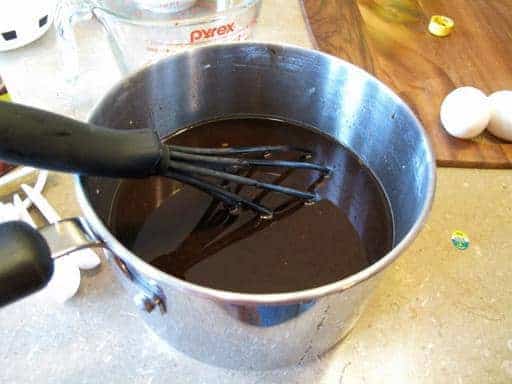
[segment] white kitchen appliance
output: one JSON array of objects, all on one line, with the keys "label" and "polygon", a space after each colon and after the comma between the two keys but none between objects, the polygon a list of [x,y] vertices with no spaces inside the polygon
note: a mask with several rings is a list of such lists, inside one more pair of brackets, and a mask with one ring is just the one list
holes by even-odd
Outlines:
[{"label": "white kitchen appliance", "polygon": [[34,41],[41,37],[49,28],[53,21],[53,17],[55,9],[56,0],[0,0],[0,52],[9,50],[21,47]]}]

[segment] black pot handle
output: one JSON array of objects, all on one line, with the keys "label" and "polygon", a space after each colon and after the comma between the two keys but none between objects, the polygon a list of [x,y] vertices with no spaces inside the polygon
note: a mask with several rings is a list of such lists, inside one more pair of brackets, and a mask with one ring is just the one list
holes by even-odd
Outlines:
[{"label": "black pot handle", "polygon": [[[55,259],[86,248],[101,248],[108,249],[107,245],[100,240],[96,236],[89,228],[85,220],[78,217],[61,220],[36,230],[26,223],[19,221],[8,222],[0,224],[0,307],[10,304],[44,287],[52,277]],[[136,285],[138,292],[135,299],[140,308],[148,312],[152,311],[155,307],[159,307],[161,314],[166,313],[166,299],[160,287],[155,283],[146,281],[136,270],[131,271],[124,261],[114,255],[113,258],[115,263],[130,280]]]},{"label": "black pot handle", "polygon": [[0,307],[11,303],[18,300],[43,288],[48,283],[52,276],[54,268],[54,265],[50,249],[46,241],[40,233],[29,225],[20,221],[13,221],[0,224]]}]

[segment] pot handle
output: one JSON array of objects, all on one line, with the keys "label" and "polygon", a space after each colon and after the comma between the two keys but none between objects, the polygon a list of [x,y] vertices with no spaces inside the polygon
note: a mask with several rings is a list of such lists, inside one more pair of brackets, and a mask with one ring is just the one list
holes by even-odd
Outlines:
[{"label": "pot handle", "polygon": [[[83,219],[78,217],[59,221],[36,230],[26,223],[19,221],[0,223],[0,307],[10,304],[45,287],[52,277],[54,267],[53,260],[81,249],[99,247],[108,249],[107,245],[96,238]],[[166,312],[166,302],[164,294],[159,286],[143,278],[137,273],[131,270],[123,260],[114,255],[113,260],[118,269],[136,286],[138,291],[134,299],[139,308],[149,313],[158,306],[162,315]]]},{"label": "pot handle", "polygon": [[92,247],[105,246],[93,236],[81,218],[74,218],[65,220],[43,227],[38,231],[26,223],[19,221],[8,222],[0,224],[0,307],[12,303],[45,287],[52,277],[54,267],[53,259],[63,256],[80,249]]},{"label": "pot handle", "polygon": [[52,276],[54,267],[50,249],[42,235],[38,231],[22,221],[13,221],[0,224],[0,307],[9,304],[41,289],[48,283]]}]

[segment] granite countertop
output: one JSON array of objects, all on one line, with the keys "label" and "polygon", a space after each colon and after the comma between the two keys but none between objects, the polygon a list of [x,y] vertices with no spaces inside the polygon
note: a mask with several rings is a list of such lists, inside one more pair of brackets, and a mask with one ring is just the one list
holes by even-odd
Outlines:
[{"label": "granite countertop", "polygon": [[[386,272],[361,319],[343,342],[319,360],[307,365],[262,372],[239,372],[205,365],[179,353],[151,335],[138,316],[136,307],[115,279],[111,270],[104,263],[96,272],[84,273],[79,293],[66,304],[55,304],[42,292],[0,310],[0,382],[5,383],[278,383],[501,383],[512,382],[512,184],[512,171],[439,168],[438,173],[437,192],[431,215],[417,240]],[[27,47],[0,55],[0,73],[16,101],[84,119],[95,102],[120,76],[111,56],[101,29],[97,23],[91,21],[80,25],[78,31],[82,76],[73,88],[58,80],[58,58],[53,31]],[[253,39],[311,46],[297,0],[265,0]],[[45,194],[65,218],[80,213],[73,194],[71,179],[68,175],[52,173]],[[459,251],[450,243],[451,234],[456,228],[465,231],[471,240],[468,250]]]}]

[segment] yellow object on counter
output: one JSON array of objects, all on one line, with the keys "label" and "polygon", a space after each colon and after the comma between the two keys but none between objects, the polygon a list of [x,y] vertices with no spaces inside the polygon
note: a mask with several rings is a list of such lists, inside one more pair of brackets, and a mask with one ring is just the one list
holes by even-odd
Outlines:
[{"label": "yellow object on counter", "polygon": [[0,76],[0,101],[11,101],[11,99],[6,87],[5,86]]},{"label": "yellow object on counter", "polygon": [[452,31],[455,25],[454,20],[446,16],[439,15],[435,15],[431,17],[430,22],[428,28],[429,32],[434,35],[440,37],[444,37],[449,35]]}]

